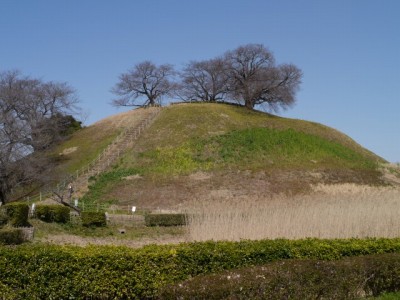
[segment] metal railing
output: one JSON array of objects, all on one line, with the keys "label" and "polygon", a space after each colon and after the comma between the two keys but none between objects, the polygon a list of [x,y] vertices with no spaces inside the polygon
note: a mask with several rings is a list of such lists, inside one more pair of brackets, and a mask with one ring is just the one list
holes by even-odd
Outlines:
[{"label": "metal railing", "polygon": [[74,182],[86,175],[91,174],[91,171],[98,170],[91,175],[98,174],[107,168],[118,159],[134,140],[136,140],[141,134],[155,119],[161,110],[161,107],[155,107],[153,112],[143,119],[137,126],[125,128],[96,158],[86,165],[71,174],[66,175],[55,187],[50,187],[46,189],[42,189],[38,194],[27,196],[24,199],[29,202],[41,201],[52,196],[54,191],[62,194],[66,189],[69,184]]}]

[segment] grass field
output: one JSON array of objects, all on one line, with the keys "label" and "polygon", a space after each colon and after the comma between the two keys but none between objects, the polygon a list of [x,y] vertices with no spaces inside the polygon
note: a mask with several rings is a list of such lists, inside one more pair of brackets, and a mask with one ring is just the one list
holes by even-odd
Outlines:
[{"label": "grass field", "polygon": [[145,138],[140,140],[132,151],[126,155],[120,167],[138,169],[142,174],[171,176],[190,173],[197,170],[236,168],[250,170],[286,168],[296,169],[334,168],[375,169],[379,158],[358,145],[348,137],[328,127],[315,123],[292,119],[282,118],[256,111],[252,111],[239,107],[217,104],[193,104],[191,105],[180,105],[166,108],[146,134]]},{"label": "grass field", "polygon": [[186,229],[182,227],[147,227],[143,225],[134,224],[133,222],[127,222],[124,224],[110,224],[105,227],[91,228],[84,227],[78,224],[67,224],[45,223],[39,220],[31,219],[30,222],[35,228],[35,234],[33,243],[48,243],[52,244],[84,246],[91,245],[122,245],[135,248],[150,244],[155,244],[178,243],[184,241]]}]

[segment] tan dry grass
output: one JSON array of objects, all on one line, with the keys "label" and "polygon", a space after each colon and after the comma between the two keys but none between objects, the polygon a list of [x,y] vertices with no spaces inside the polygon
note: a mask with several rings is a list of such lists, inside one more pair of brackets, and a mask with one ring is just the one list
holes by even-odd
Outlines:
[{"label": "tan dry grass", "polygon": [[83,247],[91,245],[110,246],[124,246],[132,248],[138,248],[142,247],[146,245],[157,244],[176,244],[180,243],[185,242],[184,236],[165,235],[157,237],[146,237],[134,239],[120,239],[112,237],[82,237],[70,234],[55,234],[53,235],[48,235],[44,237],[35,240],[40,243],[44,243],[62,245],[71,245]]},{"label": "tan dry grass", "polygon": [[73,173],[86,166],[98,157],[99,154],[109,145],[113,142],[120,133],[129,128],[134,128],[153,111],[153,108],[146,109],[141,108],[124,112],[108,117],[97,122],[76,132],[65,141],[54,149],[51,154],[59,161],[59,165],[54,170],[54,178],[59,180],[58,175],[67,173]]},{"label": "tan dry grass", "polygon": [[311,237],[320,238],[354,238],[377,237],[400,237],[400,188],[389,188],[362,186],[351,184],[342,184],[340,185],[322,185],[314,186],[314,193],[309,195],[262,197],[253,200],[236,198],[237,200],[201,202],[193,203],[189,210],[189,239],[198,241],[207,240],[228,240],[278,238],[284,238],[295,239]]}]

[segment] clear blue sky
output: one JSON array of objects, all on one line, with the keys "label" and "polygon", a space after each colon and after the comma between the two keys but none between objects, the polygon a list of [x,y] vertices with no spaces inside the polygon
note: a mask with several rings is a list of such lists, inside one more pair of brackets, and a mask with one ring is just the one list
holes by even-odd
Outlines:
[{"label": "clear blue sky", "polygon": [[0,0],[0,71],[18,69],[24,74],[50,81],[66,81],[78,91],[82,108],[89,113],[88,124],[120,111],[109,104],[113,96],[109,91],[118,79],[118,75],[140,62],[150,60],[158,64],[165,63],[173,64],[178,69],[191,60],[209,59],[247,43],[262,43],[273,52],[278,63],[294,63],[304,71],[303,83],[297,98],[297,104],[289,110],[280,112],[281,116],[303,119],[322,123],[344,132],[361,144],[389,161],[400,162],[400,0],[279,0],[148,0],[144,1],[122,0]]}]

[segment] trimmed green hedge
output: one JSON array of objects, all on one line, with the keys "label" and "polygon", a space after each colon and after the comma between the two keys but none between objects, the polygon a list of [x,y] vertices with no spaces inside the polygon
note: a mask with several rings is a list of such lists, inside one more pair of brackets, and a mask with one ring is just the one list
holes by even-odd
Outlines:
[{"label": "trimmed green hedge", "polygon": [[70,210],[68,207],[59,205],[37,205],[35,211],[35,216],[39,219],[43,221],[47,222],[66,223],[70,221]]},{"label": "trimmed green hedge", "polygon": [[0,228],[1,228],[5,225],[7,224],[9,218],[4,207],[0,207]]},{"label": "trimmed green hedge", "polygon": [[270,263],[265,265],[223,272],[205,276],[198,276],[177,284],[164,288],[160,295],[160,299],[272,299],[276,300],[285,299],[356,299],[366,296],[377,296],[383,293],[400,291],[400,253],[390,253],[348,258],[335,261],[309,260],[289,260]]},{"label": "trimmed green hedge", "polygon": [[29,212],[29,208],[28,204],[24,203],[14,202],[13,203],[9,203],[1,208],[3,211],[3,208],[5,212],[8,217],[8,222],[11,226],[18,227],[23,227],[28,226],[30,225],[28,221]]},{"label": "trimmed green hedge", "polygon": [[80,247],[30,244],[13,247],[0,247],[0,297],[10,299],[140,299],[157,297],[161,289],[199,275],[203,275],[240,268],[260,265],[284,259],[304,259],[335,260],[351,256],[388,253],[400,253],[400,239],[332,240],[307,239],[294,241],[288,240],[272,240],[229,242],[208,242],[172,245],[152,245],[137,249],[123,247],[89,246],[84,248]]},{"label": "trimmed green hedge", "polygon": [[81,212],[81,217],[82,225],[86,227],[104,227],[107,225],[105,213],[103,212]]},{"label": "trimmed green hedge", "polygon": [[22,244],[25,240],[22,230],[17,228],[4,228],[0,229],[0,245],[15,245]]},{"label": "trimmed green hedge", "polygon": [[145,215],[145,222],[146,226],[181,226],[186,225],[186,218],[185,214],[149,214]]}]

